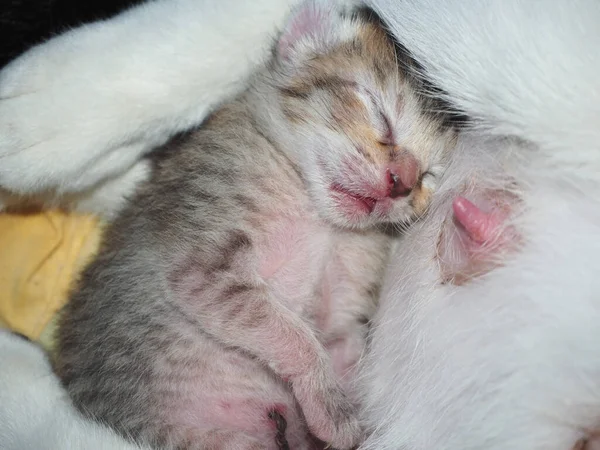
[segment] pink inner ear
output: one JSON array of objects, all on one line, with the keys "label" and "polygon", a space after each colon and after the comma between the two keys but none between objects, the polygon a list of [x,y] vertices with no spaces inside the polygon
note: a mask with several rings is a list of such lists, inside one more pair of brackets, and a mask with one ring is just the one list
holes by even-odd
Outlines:
[{"label": "pink inner ear", "polygon": [[292,50],[301,39],[308,36],[316,40],[324,38],[331,13],[331,10],[326,10],[314,4],[309,3],[296,12],[291,19],[280,38],[278,45],[278,51],[281,56],[286,59],[290,56]]}]

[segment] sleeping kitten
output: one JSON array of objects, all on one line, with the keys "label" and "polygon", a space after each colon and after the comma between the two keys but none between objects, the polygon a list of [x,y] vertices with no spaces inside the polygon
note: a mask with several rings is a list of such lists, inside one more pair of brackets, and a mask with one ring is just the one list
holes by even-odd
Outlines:
[{"label": "sleeping kitten", "polygon": [[395,48],[379,22],[369,13],[343,14],[336,10],[308,4],[296,11],[277,43],[271,63],[257,75],[248,92],[215,113],[201,128],[175,141],[157,163],[154,175],[108,231],[104,248],[86,272],[63,315],[56,370],[80,411],[142,441],[166,448],[239,449],[313,448],[303,422],[317,438],[341,449],[353,448],[363,437],[352,404],[343,388],[364,348],[366,321],[372,316],[391,238],[380,226],[410,221],[425,211],[449,150],[455,144],[455,133],[439,115],[427,112],[428,102],[417,94],[417,83],[399,70]]}]

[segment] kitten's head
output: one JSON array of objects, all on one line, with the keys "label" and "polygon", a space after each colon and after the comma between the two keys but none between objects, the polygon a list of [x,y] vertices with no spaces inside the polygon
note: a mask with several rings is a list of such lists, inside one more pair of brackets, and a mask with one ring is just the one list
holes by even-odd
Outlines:
[{"label": "kitten's head", "polygon": [[286,149],[300,165],[317,208],[325,218],[340,226],[361,228],[387,222],[403,222],[422,214],[428,205],[437,178],[441,173],[447,152],[454,146],[455,132],[444,125],[441,118],[428,109],[427,102],[416,90],[417,82],[400,69],[396,46],[389,38],[380,22],[366,11],[344,14],[337,10],[309,3],[304,5],[294,14],[280,38],[275,53],[274,81],[277,88],[277,97],[286,121],[284,141]]}]

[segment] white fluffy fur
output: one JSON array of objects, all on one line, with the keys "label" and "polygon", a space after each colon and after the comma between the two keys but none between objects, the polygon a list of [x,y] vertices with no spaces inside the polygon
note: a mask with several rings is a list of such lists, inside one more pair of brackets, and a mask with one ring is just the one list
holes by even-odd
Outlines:
[{"label": "white fluffy fur", "polygon": [[131,9],[111,20],[92,24],[71,31],[30,50],[0,72],[0,187],[15,194],[30,195],[48,191],[60,198],[64,194],[83,193],[89,199],[88,190],[108,181],[108,190],[121,192],[114,197],[101,196],[91,209],[98,211],[114,212],[133,186],[123,173],[136,164],[142,155],[174,134],[200,122],[220,102],[243,89],[244,80],[269,53],[276,28],[280,26],[294,0],[156,0]]},{"label": "white fluffy fur", "polygon": [[[489,154],[510,174],[522,182],[526,211],[517,223],[526,243],[521,252],[503,267],[468,285],[460,287],[441,286],[433,259],[435,249],[436,214],[408,234],[391,264],[369,358],[365,362],[363,374],[364,418],[374,433],[362,449],[460,450],[471,449],[502,450],[569,450],[578,438],[600,426],[600,258],[600,127],[600,92],[597,88],[600,5],[596,1],[460,0],[372,0],[389,22],[394,33],[410,49],[452,101],[480,121],[479,128],[497,134],[513,134],[534,144],[528,146],[465,138],[456,153],[457,161],[444,184],[451,189],[461,183],[474,167],[485,166]],[[452,210],[442,192],[435,201],[445,206],[446,216]],[[502,174],[499,169],[488,181]]]},{"label": "white fluffy fur", "polygon": [[117,437],[112,431],[80,417],[70,404],[66,393],[53,373],[42,349],[0,328],[0,449],[8,450],[143,450]]},{"label": "white fluffy fur", "polygon": [[[597,88],[600,4],[594,0],[370,0],[382,13],[402,42],[410,49],[452,101],[478,120],[481,132],[515,135],[531,142],[532,146],[466,136],[456,152],[455,169],[445,182],[447,190],[459,183],[471,167],[487,163],[482,155],[492,155],[499,167],[521,180],[527,210],[518,223],[526,239],[524,249],[504,266],[474,283],[454,289],[437,285],[429,235],[437,217],[414,229],[400,247],[390,268],[382,306],[364,373],[365,419],[374,433],[363,450],[409,449],[413,450],[520,449],[568,450],[587,429],[600,426],[600,277],[600,153],[600,92]],[[266,53],[269,34],[284,14],[287,3],[277,0],[254,1],[158,0],[110,21],[78,29],[33,50],[0,73],[0,186],[24,194],[48,188],[75,193],[124,172],[151,146],[204,117],[212,106],[242,88],[242,80]],[[44,449],[52,427],[96,439],[64,402],[60,413],[36,416],[39,405],[60,392],[46,365],[39,366],[51,387],[21,394],[11,386],[27,385],[26,370],[3,363],[10,346],[0,347],[0,401],[10,394],[13,401],[0,403],[0,448],[11,448],[5,440],[31,439]],[[38,352],[30,362],[39,365],[43,358]],[[437,196],[441,212],[448,198]],[[105,448],[125,448],[112,443],[107,437]],[[68,433],[60,448],[68,448]],[[75,439],[72,448],[84,447]]]}]

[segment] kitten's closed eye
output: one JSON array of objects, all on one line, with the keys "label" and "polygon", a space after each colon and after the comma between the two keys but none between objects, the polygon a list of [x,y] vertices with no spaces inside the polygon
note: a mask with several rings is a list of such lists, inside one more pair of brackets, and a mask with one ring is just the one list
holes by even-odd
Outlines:
[{"label": "kitten's closed eye", "polygon": [[385,113],[379,110],[379,114],[382,124],[383,124],[381,136],[378,141],[381,145],[387,146],[391,146],[395,145],[395,137],[391,122]]},{"label": "kitten's closed eye", "polygon": [[391,119],[385,111],[377,95],[373,91],[366,87],[357,85],[357,91],[360,97],[362,97],[368,109],[373,111],[373,127],[377,130],[378,136],[377,140],[380,144],[385,146],[394,145],[395,135]]}]

